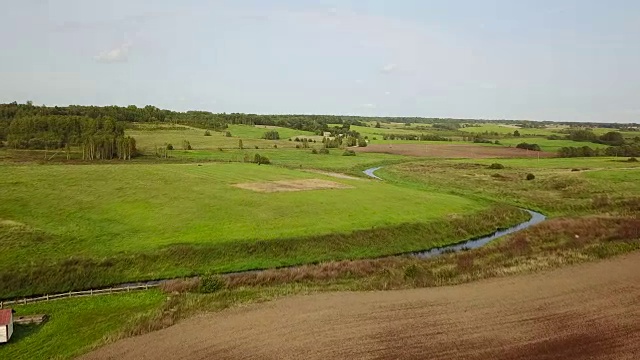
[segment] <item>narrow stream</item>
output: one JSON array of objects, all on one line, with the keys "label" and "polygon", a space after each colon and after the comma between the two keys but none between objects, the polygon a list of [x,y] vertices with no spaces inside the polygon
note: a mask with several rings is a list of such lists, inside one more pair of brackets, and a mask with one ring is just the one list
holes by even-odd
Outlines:
[{"label": "narrow stream", "polygon": [[[547,218],[542,214],[528,209],[520,209],[527,212],[532,216],[529,220],[506,229],[502,229],[495,232],[493,234],[474,239],[467,240],[459,243],[442,247],[434,248],[427,250],[407,253],[398,255],[409,255],[424,259],[433,257],[445,253],[456,252],[464,250],[476,249],[485,245],[492,241],[504,236],[521,231],[542,222]],[[384,180],[374,174],[378,170],[383,167],[375,167],[364,170],[363,173],[370,177],[380,180]]]}]

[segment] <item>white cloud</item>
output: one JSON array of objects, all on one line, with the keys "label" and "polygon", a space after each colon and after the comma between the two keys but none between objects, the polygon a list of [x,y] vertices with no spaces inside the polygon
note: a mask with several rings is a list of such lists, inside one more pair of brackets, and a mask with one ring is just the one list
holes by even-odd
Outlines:
[{"label": "white cloud", "polygon": [[392,63],[385,65],[381,70],[381,72],[386,73],[390,73],[396,70],[397,68],[397,64],[393,63]]},{"label": "white cloud", "polygon": [[336,15],[338,13],[338,9],[334,7],[335,8],[331,8],[328,10],[328,14],[331,15]]},{"label": "white cloud", "polygon": [[362,104],[362,107],[372,109],[376,108],[376,105],[371,103],[365,103],[367,104]]},{"label": "white cloud", "polygon": [[389,95],[392,93],[390,91],[386,91],[385,94],[385,95]]},{"label": "white cloud", "polygon": [[101,53],[94,57],[95,60],[102,63],[107,63],[126,62],[128,59],[129,51],[132,45],[130,42],[126,42],[121,45],[113,49],[106,51],[101,52]]}]

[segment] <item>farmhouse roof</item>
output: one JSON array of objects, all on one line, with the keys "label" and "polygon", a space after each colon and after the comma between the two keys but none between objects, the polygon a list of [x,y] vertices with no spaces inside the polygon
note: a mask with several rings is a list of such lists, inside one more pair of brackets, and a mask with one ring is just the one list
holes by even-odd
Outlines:
[{"label": "farmhouse roof", "polygon": [[10,309],[4,309],[0,310],[0,326],[8,325],[10,323],[12,316],[12,310]]}]

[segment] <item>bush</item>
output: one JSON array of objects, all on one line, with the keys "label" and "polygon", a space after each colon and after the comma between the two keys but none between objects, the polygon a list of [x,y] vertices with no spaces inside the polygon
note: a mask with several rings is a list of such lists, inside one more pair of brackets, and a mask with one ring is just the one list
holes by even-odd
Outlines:
[{"label": "bush", "polygon": [[204,293],[214,293],[224,289],[226,286],[226,282],[221,276],[212,274],[201,276],[200,281],[199,292]]},{"label": "bush", "polygon": [[182,144],[183,150],[192,150],[192,146],[191,146],[189,141],[187,140],[183,140]]},{"label": "bush", "polygon": [[204,134],[204,136],[211,136],[211,132],[208,130],[206,130]]},{"label": "bush", "polygon": [[255,154],[254,159],[254,163],[257,163],[258,165],[265,164],[270,164],[270,160],[267,157],[259,155],[260,154]]},{"label": "bush", "polygon": [[581,170],[577,168],[574,168],[570,171],[575,172],[577,172]]},{"label": "bush", "polygon": [[277,149],[278,148],[277,144],[274,144],[273,147]]},{"label": "bush", "polygon": [[504,169],[504,166],[502,164],[498,163],[494,163],[489,166],[489,169]]},{"label": "bush", "polygon": [[638,159],[634,157],[631,157],[627,159],[627,162],[638,162]]},{"label": "bush", "polygon": [[345,150],[343,154],[341,155],[344,156],[356,156],[356,153],[352,150]]},{"label": "bush", "polygon": [[232,135],[230,131],[226,131],[225,136],[228,137],[232,137]]},{"label": "bush", "polygon": [[359,138],[358,141],[358,147],[366,147],[367,145],[367,140],[362,138]]},{"label": "bush", "polygon": [[273,130],[272,131],[268,131],[264,133],[263,138],[267,140],[278,140],[280,139],[279,134],[277,131]]},{"label": "bush", "polygon": [[526,175],[526,180],[533,180],[535,179],[535,175],[531,173],[530,173]]},{"label": "bush", "polygon": [[258,145],[255,145],[254,147],[255,149],[259,149]]},{"label": "bush", "polygon": [[523,143],[519,143],[516,147],[516,148],[525,149],[533,151],[541,151],[541,149],[539,145],[537,144],[531,144],[524,142]]},{"label": "bush", "polygon": [[169,144],[166,145],[166,150],[174,150],[174,149],[173,145],[169,143]]},{"label": "bush", "polygon": [[318,152],[315,148],[313,149],[312,149],[311,153],[314,154],[318,154]]}]

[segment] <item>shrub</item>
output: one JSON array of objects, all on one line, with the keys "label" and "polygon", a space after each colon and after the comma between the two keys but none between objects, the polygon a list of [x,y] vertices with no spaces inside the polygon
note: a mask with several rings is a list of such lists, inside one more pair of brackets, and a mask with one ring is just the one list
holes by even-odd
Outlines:
[{"label": "shrub", "polygon": [[519,143],[516,147],[517,148],[530,150],[535,151],[541,151],[541,149],[539,145],[537,144],[531,144],[524,142],[523,143]]},{"label": "shrub", "polygon": [[574,168],[570,171],[575,172],[577,172],[581,170],[577,168]]},{"label": "shrub", "polygon": [[254,147],[255,149],[259,149],[258,145],[255,145]]},{"label": "shrub", "polygon": [[322,148],[319,150],[319,154],[327,154],[331,153],[328,151],[330,150],[326,148]]},{"label": "shrub", "polygon": [[298,149],[300,148],[300,145],[296,144],[295,148],[296,146],[296,149]]},{"label": "shrub", "polygon": [[258,165],[265,164],[270,164],[270,160],[266,157],[259,154],[255,154],[254,159],[254,163],[257,163]]},{"label": "shrub", "polygon": [[314,154],[318,154],[318,152],[315,148],[313,149],[312,149],[311,153]]},{"label": "shrub", "polygon": [[495,140],[494,143],[494,144],[499,145],[500,145],[500,141],[499,140]]},{"label": "shrub", "polygon": [[377,137],[373,137],[372,140],[377,140]]},{"label": "shrub", "polygon": [[204,134],[204,136],[211,136],[211,132],[208,130],[206,130]]},{"label": "shrub", "polygon": [[200,280],[199,292],[204,293],[214,293],[224,289],[226,286],[226,282],[221,276],[212,274],[208,274],[201,277]]},{"label": "shrub", "polygon": [[267,140],[278,140],[280,139],[278,131],[272,130],[264,133],[263,138]]},{"label": "shrub", "polygon": [[166,145],[166,150],[172,150],[174,149],[173,145],[169,143],[169,144]]},{"label": "shrub", "polygon": [[638,159],[634,157],[631,157],[627,159],[627,162],[638,162]]},{"label": "shrub", "polygon": [[366,147],[367,145],[367,140],[363,139],[364,138],[359,138],[358,141],[358,147]]},{"label": "shrub", "polygon": [[277,149],[278,148],[277,144],[274,144],[273,147]]},{"label": "shrub", "polygon": [[182,144],[183,150],[192,150],[192,146],[191,146],[189,141],[187,140],[183,140]]},{"label": "shrub", "polygon": [[239,149],[243,149],[243,143],[242,139],[239,139],[238,141],[238,145]]},{"label": "shrub", "polygon": [[530,173],[526,175],[526,180],[533,180],[535,179],[535,175],[531,173]]},{"label": "shrub", "polygon": [[230,131],[226,131],[225,136],[228,137],[232,137],[232,135]]},{"label": "shrub", "polygon": [[504,169],[504,166],[502,164],[498,163],[494,163],[489,166],[489,169]]},{"label": "shrub", "polygon": [[344,156],[356,156],[356,153],[352,150],[345,150],[343,154],[341,155]]}]

